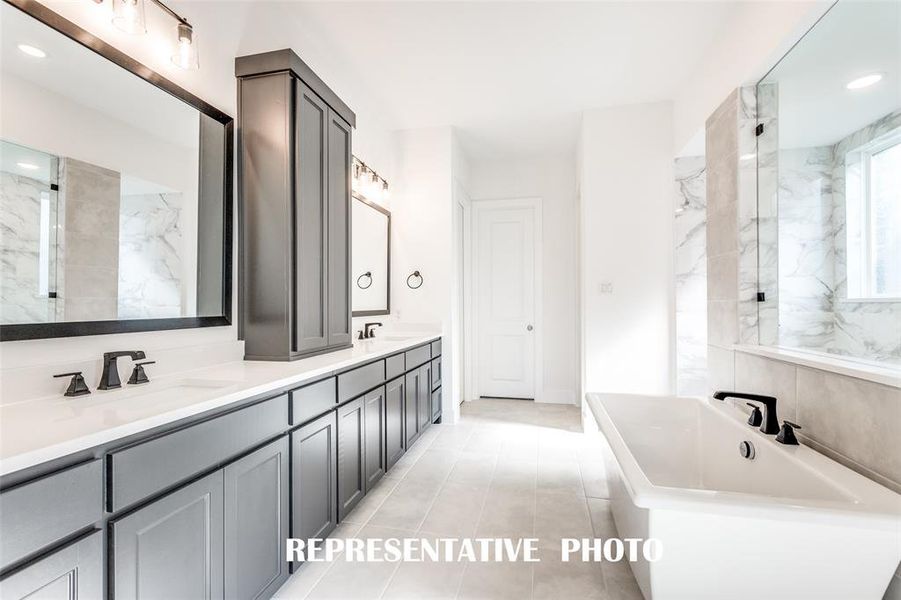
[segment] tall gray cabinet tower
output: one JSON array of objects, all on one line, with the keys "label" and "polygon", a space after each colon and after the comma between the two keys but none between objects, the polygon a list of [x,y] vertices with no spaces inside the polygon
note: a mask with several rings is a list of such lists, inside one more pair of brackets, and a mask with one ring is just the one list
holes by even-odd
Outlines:
[{"label": "tall gray cabinet tower", "polygon": [[356,114],[290,49],[236,58],[236,75],[238,79],[238,170],[241,211],[241,305],[246,358],[261,360],[290,360],[352,346],[350,280],[352,133]]}]

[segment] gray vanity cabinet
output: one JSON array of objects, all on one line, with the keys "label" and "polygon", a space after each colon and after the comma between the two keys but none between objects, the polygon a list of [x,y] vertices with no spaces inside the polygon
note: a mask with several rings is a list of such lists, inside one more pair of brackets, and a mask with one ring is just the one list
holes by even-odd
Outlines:
[{"label": "gray vanity cabinet", "polygon": [[406,377],[402,375],[387,383],[385,387],[385,412],[386,466],[389,470],[404,454],[406,446],[404,422],[404,407],[406,399],[405,390]]},{"label": "gray vanity cabinet", "polygon": [[246,359],[288,360],[351,346],[350,257],[351,147],[355,115],[327,85],[291,50],[283,50],[238,58],[235,65],[238,82],[238,175],[242,221],[241,286]]},{"label": "gray vanity cabinet", "polygon": [[296,256],[301,257],[296,264],[297,270],[294,289],[296,305],[297,353],[323,349],[329,344],[328,335],[327,281],[328,275],[328,209],[327,182],[329,163],[326,152],[329,123],[329,107],[301,81],[292,78],[297,104],[297,113],[295,121],[295,150],[297,159],[294,164],[296,187],[296,204],[294,208],[295,248]]},{"label": "gray vanity cabinet", "polygon": [[292,432],[291,438],[292,502],[292,514],[291,537],[305,540],[326,537],[337,525],[337,425],[336,412],[332,411]]},{"label": "gray vanity cabinet", "polygon": [[285,541],[289,536],[289,446],[287,436],[284,436],[225,467],[224,472],[225,597],[229,600],[267,598],[273,595],[289,575],[288,564],[284,558]]},{"label": "gray vanity cabinet", "polygon": [[364,452],[366,490],[371,489],[385,474],[387,467],[385,442],[386,430],[386,389],[384,385],[366,394],[363,399],[364,409],[365,443]]},{"label": "gray vanity cabinet", "polygon": [[337,466],[338,488],[338,518],[339,522],[356,506],[365,494],[366,490],[365,447],[365,427],[364,396],[337,408],[338,445],[338,462]]},{"label": "gray vanity cabinet", "polygon": [[112,596],[118,600],[127,599],[189,598],[210,599],[223,597],[224,571],[223,471],[219,470],[163,497],[138,510],[112,522]]},{"label": "gray vanity cabinet", "polygon": [[351,273],[350,254],[351,232],[351,177],[352,165],[351,126],[334,111],[330,109],[329,113],[327,147],[328,219],[328,311],[328,346],[332,348],[352,346],[351,303],[350,279]]},{"label": "gray vanity cabinet", "polygon": [[431,407],[432,376],[431,374],[432,368],[430,363],[427,363],[418,369],[419,374],[418,381],[417,394],[418,414],[420,433],[424,432],[430,425],[432,412]]},{"label": "gray vanity cabinet", "polygon": [[432,392],[431,393],[431,419],[434,424],[442,415],[442,392],[440,387]]},{"label": "gray vanity cabinet", "polygon": [[96,531],[32,563],[0,581],[0,598],[7,600],[16,600],[42,598],[58,600],[93,600],[103,597],[103,553],[102,532]]},{"label": "gray vanity cabinet", "polygon": [[404,404],[405,426],[405,445],[407,449],[417,440],[420,434],[419,403],[418,397],[422,386],[421,380],[422,374],[422,369],[418,368],[407,373],[405,377]]}]

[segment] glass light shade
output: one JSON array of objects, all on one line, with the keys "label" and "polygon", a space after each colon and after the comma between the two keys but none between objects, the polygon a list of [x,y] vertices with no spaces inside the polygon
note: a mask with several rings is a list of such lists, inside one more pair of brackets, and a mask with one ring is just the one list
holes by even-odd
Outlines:
[{"label": "glass light shade", "polygon": [[115,27],[127,33],[134,34],[142,34],[146,33],[145,5],[145,0],[113,0],[113,17],[112,22]]},{"label": "glass light shade", "polygon": [[171,59],[174,64],[182,69],[193,70],[199,68],[199,60],[197,44],[197,38],[191,26],[185,23],[178,23],[176,30],[176,50]]}]

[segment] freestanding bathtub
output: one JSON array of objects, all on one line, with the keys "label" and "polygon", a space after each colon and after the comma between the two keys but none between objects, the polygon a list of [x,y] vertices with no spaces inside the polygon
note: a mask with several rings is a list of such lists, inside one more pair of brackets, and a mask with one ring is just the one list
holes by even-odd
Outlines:
[{"label": "freestanding bathtub", "polygon": [[[901,496],[805,446],[784,446],[746,423],[747,416],[728,402],[690,398],[605,394],[587,394],[587,402],[611,448],[608,464],[612,512],[620,538],[656,538],[662,542],[662,556],[658,561],[629,563],[647,600],[715,598],[719,600],[881,599],[901,558]],[[746,440],[756,448],[753,460],[743,458],[738,446]]]}]

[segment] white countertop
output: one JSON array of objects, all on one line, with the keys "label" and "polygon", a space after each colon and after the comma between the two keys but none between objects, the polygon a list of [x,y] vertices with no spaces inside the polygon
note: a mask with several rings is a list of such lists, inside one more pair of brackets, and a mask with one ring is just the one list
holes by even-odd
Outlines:
[{"label": "white countertop", "polygon": [[149,384],[123,387],[115,390],[93,390],[91,395],[69,398],[59,395],[33,399],[0,407],[0,476],[193,416],[281,388],[298,385],[333,372],[437,339],[441,335],[433,334],[410,336],[401,339],[378,339],[356,342],[353,348],[290,362],[237,361],[181,372],[176,375],[154,378]]}]

